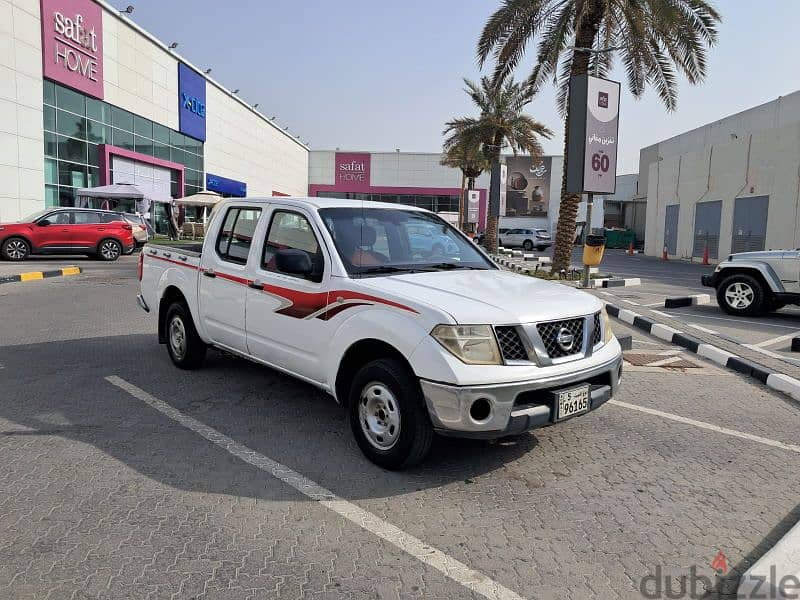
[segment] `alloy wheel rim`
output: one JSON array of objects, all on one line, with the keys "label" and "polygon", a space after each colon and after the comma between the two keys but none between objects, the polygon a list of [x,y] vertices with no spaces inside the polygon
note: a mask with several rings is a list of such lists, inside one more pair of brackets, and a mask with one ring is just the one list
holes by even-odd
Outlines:
[{"label": "alloy wheel rim", "polygon": [[101,249],[101,252],[104,258],[108,259],[112,259],[117,257],[119,253],[118,245],[114,242],[109,241],[104,243]]},{"label": "alloy wheel rim", "polygon": [[359,420],[362,431],[371,445],[380,450],[389,450],[397,443],[400,434],[401,422],[399,407],[395,397],[385,384],[377,382],[371,382],[363,388],[359,398]]},{"label": "alloy wheel rim", "polygon": [[185,356],[186,350],[186,334],[185,327],[181,318],[175,315],[170,324],[169,332],[170,346],[177,359],[181,359]]},{"label": "alloy wheel rim", "polygon": [[27,249],[24,242],[17,240],[13,240],[7,243],[6,250],[9,257],[16,260],[24,258],[27,252]]},{"label": "alloy wheel rim", "polygon": [[725,292],[725,298],[728,305],[735,309],[744,309],[749,307],[753,302],[755,298],[755,294],[753,288],[748,284],[741,282],[735,282],[728,286]]}]

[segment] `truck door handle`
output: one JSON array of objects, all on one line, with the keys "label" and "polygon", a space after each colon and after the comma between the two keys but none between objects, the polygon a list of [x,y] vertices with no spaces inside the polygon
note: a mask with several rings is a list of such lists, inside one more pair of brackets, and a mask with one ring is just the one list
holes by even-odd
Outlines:
[{"label": "truck door handle", "polygon": [[186,256],[178,255],[179,260],[183,261],[187,261],[188,260]]},{"label": "truck door handle", "polygon": [[263,283],[257,280],[253,281],[248,282],[248,287],[253,288],[251,289],[262,290],[263,288]]},{"label": "truck door handle", "polygon": [[214,278],[217,276],[215,272],[212,269],[208,269],[203,272],[203,275],[207,277]]},{"label": "truck door handle", "polygon": [[163,252],[163,256],[169,258],[173,255],[172,254],[168,252]]}]

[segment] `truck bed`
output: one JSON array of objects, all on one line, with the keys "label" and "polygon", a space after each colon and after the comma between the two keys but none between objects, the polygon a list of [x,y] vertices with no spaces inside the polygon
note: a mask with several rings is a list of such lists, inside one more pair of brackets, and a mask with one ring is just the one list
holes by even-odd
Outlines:
[{"label": "truck bed", "polygon": [[203,245],[202,241],[199,242],[187,243],[164,241],[164,242],[159,241],[158,243],[147,243],[144,249],[154,249],[171,252],[179,253],[188,256],[199,257],[201,253]]}]

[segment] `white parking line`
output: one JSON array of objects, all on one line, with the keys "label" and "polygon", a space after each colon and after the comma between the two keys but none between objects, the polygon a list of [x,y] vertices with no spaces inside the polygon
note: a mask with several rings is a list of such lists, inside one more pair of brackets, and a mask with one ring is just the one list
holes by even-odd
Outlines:
[{"label": "white parking line", "polygon": [[675,316],[673,315],[685,316],[694,318],[718,320],[742,324],[749,324],[760,325],[766,327],[771,327],[787,329],[796,331],[798,327],[777,324],[767,321],[758,321],[710,316],[696,313],[674,312],[674,311],[664,316]]},{"label": "white parking line", "polygon": [[506,600],[524,600],[519,595],[483,574],[470,568],[456,559],[429,545],[373,514],[342,498],[288,467],[233,440],[233,439],[185,414],[134,385],[117,376],[107,376],[107,381],[150,406],[184,427],[194,432],[243,461],[275,477],[298,491],[360,527],[395,546],[416,559],[436,569],[451,579],[474,592],[491,599]]},{"label": "white parking line", "polygon": [[607,403],[674,421],[698,427],[703,429],[738,438],[747,440],[768,446],[778,448],[800,454],[800,446],[786,443],[739,431],[721,427],[708,423],[657,410],[635,405],[611,399]]},{"label": "white parking line", "polygon": [[793,333],[787,334],[770,339],[754,344],[754,345],[762,348],[776,344],[785,341],[789,340],[800,335],[800,331],[796,331]]},{"label": "white parking line", "polygon": [[688,326],[703,332],[714,335],[719,335],[718,331],[711,330],[696,324],[691,323],[687,323]]}]

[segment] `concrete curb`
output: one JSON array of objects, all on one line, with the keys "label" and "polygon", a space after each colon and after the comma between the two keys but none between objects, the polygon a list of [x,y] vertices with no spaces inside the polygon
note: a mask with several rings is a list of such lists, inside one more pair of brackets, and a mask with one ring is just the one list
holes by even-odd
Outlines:
[{"label": "concrete curb", "polygon": [[666,298],[664,304],[664,308],[676,308],[688,306],[710,304],[711,300],[711,296],[708,294],[697,294],[683,297],[676,297]]},{"label": "concrete curb", "polygon": [[636,286],[641,285],[641,278],[614,279],[609,279],[611,278],[602,281],[602,288],[617,287],[621,287]]},{"label": "concrete curb", "polygon": [[743,599],[769,598],[784,599],[797,597],[793,581],[800,581],[800,521],[768,551],[741,576],[736,598]]},{"label": "concrete curb", "polygon": [[82,269],[79,267],[71,266],[60,269],[49,271],[39,271],[27,272],[15,275],[4,276],[0,276],[0,284],[18,282],[23,282],[48,278],[77,275],[81,273]]},{"label": "concrete curb", "polygon": [[787,395],[796,401],[800,401],[800,381],[781,373],[774,372],[763,366],[743,358],[710,344],[705,343],[681,331],[656,322],[627,309],[623,309],[611,304],[605,304],[608,314],[665,341],[682,347],[719,365],[735,372],[749,376],[764,384],[769,388]]}]

